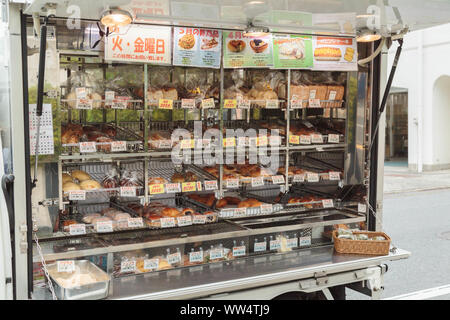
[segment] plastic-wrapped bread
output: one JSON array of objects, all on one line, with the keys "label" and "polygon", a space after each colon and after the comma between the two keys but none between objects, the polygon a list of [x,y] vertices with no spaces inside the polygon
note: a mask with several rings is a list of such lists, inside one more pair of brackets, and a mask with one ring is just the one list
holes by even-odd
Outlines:
[{"label": "plastic-wrapped bread", "polygon": [[92,190],[101,189],[101,187],[100,183],[94,180],[85,180],[81,182],[80,181],[80,186],[82,190]]},{"label": "plastic-wrapped bread", "polygon": [[345,90],[344,86],[336,85],[330,85],[327,87],[327,91],[326,100],[335,100],[339,101],[344,99],[344,94]]},{"label": "plastic-wrapped bread", "polygon": [[91,224],[93,219],[101,217],[101,214],[97,213],[90,213],[92,214],[88,214],[83,217],[82,220],[84,223]]},{"label": "plastic-wrapped bread", "polygon": [[148,100],[153,102],[154,101],[158,102],[160,99],[164,99],[164,94],[162,90],[150,88],[148,90]]},{"label": "plastic-wrapped bread", "polygon": [[290,98],[292,99],[293,96],[297,96],[295,97],[299,100],[308,100],[310,97],[310,90],[309,86],[303,85],[291,85],[290,88]]},{"label": "plastic-wrapped bread", "polygon": [[178,100],[178,93],[176,89],[175,88],[172,88],[165,90],[164,88],[163,93],[163,99]]},{"label": "plastic-wrapped bread", "polygon": [[326,100],[327,96],[328,87],[325,85],[313,85],[309,86],[309,99],[313,99]]}]

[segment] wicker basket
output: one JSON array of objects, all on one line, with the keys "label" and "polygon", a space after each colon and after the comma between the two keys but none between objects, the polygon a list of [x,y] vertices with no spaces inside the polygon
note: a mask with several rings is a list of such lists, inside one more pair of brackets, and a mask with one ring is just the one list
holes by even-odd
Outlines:
[{"label": "wicker basket", "polygon": [[371,237],[382,236],[387,240],[361,240],[339,239],[337,236],[337,230],[333,230],[333,235],[334,245],[336,252],[341,253],[352,254],[375,255],[388,255],[390,247],[391,240],[389,236],[384,233],[380,232],[353,232],[354,235],[361,234],[365,234]]}]

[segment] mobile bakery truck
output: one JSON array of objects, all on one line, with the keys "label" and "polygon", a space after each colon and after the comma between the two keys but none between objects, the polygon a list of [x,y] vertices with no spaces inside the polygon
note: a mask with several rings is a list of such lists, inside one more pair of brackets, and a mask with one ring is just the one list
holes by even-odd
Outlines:
[{"label": "mobile bakery truck", "polygon": [[[0,298],[11,299],[345,299],[346,287],[379,299],[383,291],[383,276],[390,261],[409,258],[410,253],[395,246],[395,240],[383,233],[382,220],[384,125],[383,112],[406,32],[450,21],[450,4],[439,1],[235,1],[168,1],[50,1],[3,1],[1,13],[3,71],[1,98],[1,203]],[[386,51],[391,45],[399,46],[392,69],[388,69]]]}]

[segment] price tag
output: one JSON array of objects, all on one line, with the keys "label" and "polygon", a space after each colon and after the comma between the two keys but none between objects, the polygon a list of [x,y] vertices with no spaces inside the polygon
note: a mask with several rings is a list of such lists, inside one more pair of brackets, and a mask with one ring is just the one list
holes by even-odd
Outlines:
[{"label": "price tag", "polygon": [[239,100],[238,101],[237,107],[240,109],[250,109],[251,104],[249,100],[241,100],[243,99]]},{"label": "price tag", "polygon": [[234,209],[234,217],[239,217],[246,216],[247,214],[247,208],[243,207],[245,208],[238,208]]},{"label": "price tag", "polygon": [[79,149],[81,153],[92,153],[97,152],[96,146],[96,142],[80,142],[79,145]]},{"label": "price tag", "polygon": [[279,107],[279,101],[277,100],[266,100],[266,109],[278,109]]},{"label": "price tag", "polygon": [[328,143],[338,143],[340,142],[340,138],[338,134],[329,134],[328,137]]},{"label": "price tag", "polygon": [[244,246],[239,246],[237,247],[233,247],[232,252],[233,257],[238,257],[247,255],[246,254],[246,247]]},{"label": "price tag", "polygon": [[292,100],[291,101],[291,109],[299,109],[303,108],[303,100],[298,99],[298,97],[294,95]]},{"label": "price tag", "polygon": [[159,99],[159,108],[162,109],[172,110],[173,108],[173,100],[169,99]]},{"label": "price tag", "polygon": [[202,191],[202,185],[201,181],[197,181],[196,184],[197,191]]},{"label": "price tag", "polygon": [[264,204],[260,206],[261,215],[262,214],[271,214],[273,211],[273,205],[271,204]]},{"label": "price tag", "polygon": [[210,260],[224,259],[223,258],[223,249],[214,249],[210,250]]},{"label": "price tag", "polygon": [[144,220],[140,217],[136,217],[138,218],[129,218],[128,221],[128,227],[131,228],[142,228],[144,226],[143,221]]},{"label": "price tag", "polygon": [[113,232],[113,226],[112,221],[99,221],[98,223],[97,221],[95,228],[98,233]]},{"label": "price tag", "polygon": [[215,103],[213,98],[208,98],[210,99],[203,99],[201,103],[201,107],[204,109],[216,108],[215,107]]},{"label": "price tag", "polygon": [[255,242],[254,245],[254,252],[263,252],[267,250],[267,242]]},{"label": "price tag", "polygon": [[188,226],[192,225],[193,224],[191,216],[182,216],[177,218],[177,223],[179,227]]},{"label": "price tag", "polygon": [[136,187],[132,186],[126,186],[124,187],[120,187],[120,196],[123,197],[136,197]]},{"label": "price tag", "polygon": [[194,109],[196,105],[195,103],[195,99],[182,99],[181,102],[181,108],[184,109]]},{"label": "price tag", "polygon": [[114,152],[118,152],[127,151],[127,145],[126,141],[115,141],[111,142],[111,151]]},{"label": "price tag", "polygon": [[294,135],[290,135],[289,138],[289,143],[294,144],[300,144],[300,136]]},{"label": "price tag", "polygon": [[105,91],[105,105],[112,105],[113,102],[115,98],[115,92],[113,91]]},{"label": "price tag", "polygon": [[308,236],[304,237],[300,237],[300,247],[310,246],[311,244],[311,236]]},{"label": "price tag", "polygon": [[209,191],[216,190],[218,189],[218,185],[217,180],[211,180],[209,181],[204,181],[204,184],[205,190]]},{"label": "price tag", "polygon": [[229,208],[225,209],[222,209],[220,212],[220,217],[224,218],[228,218],[233,217],[235,213],[235,209],[233,208]]},{"label": "price tag", "polygon": [[163,194],[165,192],[164,185],[165,184],[151,184],[150,187],[149,191],[151,195],[158,194]]},{"label": "price tag", "polygon": [[72,190],[74,191],[69,191],[69,200],[78,201],[82,201],[86,200],[86,191],[84,190]]},{"label": "price tag", "polygon": [[281,241],[278,239],[274,240],[271,240],[270,243],[270,250],[277,250],[281,248]]},{"label": "price tag", "polygon": [[76,102],[76,109],[81,109],[88,110],[92,109],[93,104],[93,100],[89,99],[77,99]]},{"label": "price tag", "polygon": [[192,192],[196,191],[196,182],[183,182],[182,185],[182,192]]},{"label": "price tag", "polygon": [[367,211],[367,205],[362,203],[358,203],[358,212],[361,213],[366,213]]},{"label": "price tag", "polygon": [[206,218],[208,218],[204,215],[194,215],[193,220],[193,224],[205,224],[206,222]]},{"label": "price tag", "polygon": [[190,252],[189,255],[189,261],[192,263],[202,263],[203,261],[203,251],[199,251],[195,252]]},{"label": "price tag", "polygon": [[145,259],[144,262],[144,267],[142,267],[146,270],[158,270],[159,266],[159,259],[155,258],[156,259]]},{"label": "price tag", "polygon": [[298,238],[290,238],[286,240],[286,244],[287,248],[297,248],[298,246]]},{"label": "price tag", "polygon": [[271,146],[280,146],[281,144],[281,137],[279,136],[270,136],[269,138],[269,142]]},{"label": "price tag", "polygon": [[175,227],[175,219],[171,217],[165,217],[167,218],[160,218],[161,228],[168,228]]},{"label": "price tag", "polygon": [[334,181],[339,181],[340,179],[340,172],[329,172],[329,180]]},{"label": "price tag", "polygon": [[283,175],[279,175],[275,176],[272,176],[272,183],[275,184],[283,184],[285,183],[285,179]]},{"label": "price tag", "polygon": [[320,134],[313,134],[312,133],[311,138],[312,143],[319,144],[320,144],[324,143],[323,136]]},{"label": "price tag", "polygon": [[86,88],[84,87],[80,87],[75,89],[76,97],[78,99],[85,99],[87,95],[86,94]]},{"label": "price tag", "polygon": [[239,179],[229,179],[225,180],[226,182],[226,186],[228,189],[235,188],[239,188]]},{"label": "price tag", "polygon": [[321,106],[320,99],[309,99],[309,108],[321,108]]},{"label": "price tag", "polygon": [[333,200],[331,199],[324,199],[326,200],[322,200],[323,209],[324,208],[332,208],[334,207]]},{"label": "price tag", "polygon": [[57,261],[57,272],[60,272],[71,273],[75,271],[75,261],[73,260],[66,260],[62,261]]},{"label": "price tag", "polygon": [[257,146],[267,146],[268,144],[268,137],[266,136],[261,136],[257,138]]},{"label": "price tag", "polygon": [[316,95],[316,90],[310,90],[309,97],[309,99],[315,99]]},{"label": "price tag", "polygon": [[294,175],[293,178],[292,182],[293,181],[295,183],[301,183],[305,181],[305,175],[303,174],[299,174],[301,175]]},{"label": "price tag", "polygon": [[224,138],[223,141],[223,147],[235,147],[236,145],[236,139],[233,137],[229,138]]},{"label": "price tag", "polygon": [[307,181],[313,183],[319,182],[319,175],[316,173],[308,173],[307,176]]},{"label": "price tag", "polygon": [[191,149],[195,147],[195,140],[193,139],[184,139],[182,140],[181,141],[181,149]]},{"label": "price tag", "polygon": [[311,136],[303,135],[301,135],[300,138],[300,144],[311,144]]},{"label": "price tag", "polygon": [[237,137],[237,146],[240,147],[246,147],[247,145],[247,137]]},{"label": "price tag", "polygon": [[224,109],[236,109],[237,105],[237,100],[231,99],[225,99],[224,102]]},{"label": "price tag", "polygon": [[336,91],[330,91],[329,95],[328,100],[335,100],[337,93]]},{"label": "price tag", "polygon": [[181,256],[180,252],[178,252],[176,253],[167,255],[167,260],[169,264],[173,265],[181,262]]},{"label": "price tag", "polygon": [[262,177],[255,177],[257,178],[252,178],[251,183],[252,187],[257,187],[264,186],[264,178]]},{"label": "price tag", "polygon": [[166,193],[176,193],[181,192],[181,187],[180,183],[172,183],[168,184],[165,184],[165,187]]},{"label": "price tag", "polygon": [[136,270],[136,261],[134,260],[129,260],[127,261],[122,261],[121,264],[121,273],[126,273],[135,272]]},{"label": "price tag", "polygon": [[85,224],[71,224],[73,225],[69,225],[69,234],[72,235],[81,235],[86,234],[86,228]]},{"label": "price tag", "polygon": [[111,107],[113,109],[120,109],[122,110],[127,108],[128,101],[124,99],[115,99],[112,104]]}]

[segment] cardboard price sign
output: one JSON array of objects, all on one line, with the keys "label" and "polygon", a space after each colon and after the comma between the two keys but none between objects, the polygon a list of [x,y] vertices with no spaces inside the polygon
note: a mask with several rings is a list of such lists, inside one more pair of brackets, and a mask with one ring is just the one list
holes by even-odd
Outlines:
[{"label": "cardboard price sign", "polygon": [[96,142],[80,142],[79,145],[79,149],[81,153],[92,153],[97,152],[96,146]]},{"label": "cardboard price sign", "polygon": [[71,273],[75,271],[75,261],[73,260],[66,260],[64,261],[57,261],[57,272]]},{"label": "cardboard price sign", "polygon": [[237,105],[237,100],[233,99],[225,99],[224,102],[224,109],[236,109]]},{"label": "cardboard price sign", "polygon": [[181,108],[184,109],[194,109],[196,105],[195,103],[195,99],[182,99],[181,102]]},{"label": "cardboard price sign", "polygon": [[82,235],[86,234],[86,228],[85,224],[73,224],[69,226],[69,234],[72,235]]},{"label": "cardboard price sign", "polygon": [[153,184],[151,185],[150,186],[149,192],[151,195],[158,194],[163,194],[165,192],[164,185],[165,184]]},{"label": "cardboard price sign", "polygon": [[182,192],[192,192],[196,191],[196,182],[183,182],[182,185]]},{"label": "cardboard price sign", "polygon": [[84,190],[72,190],[74,191],[69,191],[69,200],[74,201],[82,201],[86,200],[86,191]]},{"label": "cardboard price sign", "polygon": [[127,145],[126,141],[115,141],[111,142],[111,151],[114,152],[120,152],[127,151]]},{"label": "cardboard price sign", "polygon": [[167,99],[159,99],[159,106],[158,104],[159,109],[173,110],[173,100]]}]

